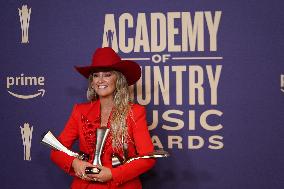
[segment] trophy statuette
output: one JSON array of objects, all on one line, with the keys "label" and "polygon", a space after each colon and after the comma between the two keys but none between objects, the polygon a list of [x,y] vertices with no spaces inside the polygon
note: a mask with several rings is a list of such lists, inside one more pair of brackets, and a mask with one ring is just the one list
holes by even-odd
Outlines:
[{"label": "trophy statuette", "polygon": [[78,158],[79,160],[88,161],[89,159],[89,155],[82,152],[76,153],[72,151],[67,148],[57,140],[57,138],[49,131],[45,133],[44,133],[42,137],[41,143],[42,143],[54,149],[65,153],[70,156]]},{"label": "trophy statuette", "polygon": [[[107,128],[98,128],[96,131],[96,146],[94,156],[93,165],[98,165],[102,166],[101,160],[101,156],[104,145],[110,130]],[[87,174],[98,174],[100,171],[100,169],[93,167],[86,167],[85,172]]]},{"label": "trophy statuette", "polygon": [[129,163],[135,160],[142,159],[160,158],[168,157],[170,156],[168,152],[167,152],[162,149],[158,149],[160,150],[156,150],[150,153],[137,156],[135,156],[125,160],[123,160],[118,156],[114,154],[113,153],[112,160],[112,166],[115,167],[119,166],[120,165]]},{"label": "trophy statuette", "polygon": [[[57,140],[57,138],[49,131],[45,133],[44,133],[42,137],[41,143],[45,144],[53,149],[60,151],[67,154],[68,155],[76,158],[83,161],[88,161],[90,157],[89,155],[82,152],[77,153],[72,151],[67,148]],[[169,157],[169,153],[165,151],[162,149],[158,150],[156,150],[150,153],[132,157],[124,160],[117,155],[113,153],[112,160],[112,166],[115,167],[125,164],[129,163],[136,160],[141,159],[160,158]],[[109,133],[109,129],[107,128],[98,128],[96,132],[97,134],[96,142],[96,146],[94,156],[93,165],[98,165],[102,166],[101,160],[101,156],[104,145],[106,140]],[[86,167],[85,172],[87,174],[98,174],[100,171],[100,169],[96,167]]]}]

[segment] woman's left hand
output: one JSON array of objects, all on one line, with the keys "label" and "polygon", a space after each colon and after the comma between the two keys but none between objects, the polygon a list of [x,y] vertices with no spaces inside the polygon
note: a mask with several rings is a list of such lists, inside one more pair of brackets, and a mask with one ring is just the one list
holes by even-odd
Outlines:
[{"label": "woman's left hand", "polygon": [[87,176],[93,179],[93,181],[104,182],[110,181],[112,178],[112,174],[110,169],[106,167],[97,165],[93,166],[96,167],[100,169],[101,170],[99,174],[90,174]]}]

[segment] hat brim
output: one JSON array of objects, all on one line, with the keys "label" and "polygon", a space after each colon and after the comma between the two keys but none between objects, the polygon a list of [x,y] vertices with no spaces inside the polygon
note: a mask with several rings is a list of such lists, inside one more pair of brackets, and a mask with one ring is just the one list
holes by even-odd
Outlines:
[{"label": "hat brim", "polygon": [[106,69],[118,71],[122,73],[125,77],[127,81],[129,86],[134,84],[140,79],[141,75],[141,69],[139,65],[135,62],[128,60],[123,60],[119,62],[110,66],[84,66],[82,67],[74,66],[77,71],[86,78],[88,79],[90,75],[91,74],[101,69]]}]

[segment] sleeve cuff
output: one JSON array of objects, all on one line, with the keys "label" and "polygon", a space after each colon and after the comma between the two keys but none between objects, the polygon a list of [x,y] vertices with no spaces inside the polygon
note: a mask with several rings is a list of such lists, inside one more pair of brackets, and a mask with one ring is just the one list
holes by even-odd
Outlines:
[{"label": "sleeve cuff", "polygon": [[70,174],[73,173],[74,173],[74,171],[72,167],[73,159],[74,161],[75,157],[70,157],[72,156],[66,158],[66,163],[64,167],[64,171]]},{"label": "sleeve cuff", "polygon": [[72,167],[72,163],[75,158],[75,157],[70,156],[63,154],[63,152],[52,150],[51,155],[51,160],[60,167],[67,173],[73,176],[74,174],[75,176],[75,173]]},{"label": "sleeve cuff", "polygon": [[119,167],[115,167],[117,168],[111,168],[112,178],[112,179],[114,182],[116,186],[121,185],[123,183],[123,179],[122,174],[120,174],[121,171]]}]

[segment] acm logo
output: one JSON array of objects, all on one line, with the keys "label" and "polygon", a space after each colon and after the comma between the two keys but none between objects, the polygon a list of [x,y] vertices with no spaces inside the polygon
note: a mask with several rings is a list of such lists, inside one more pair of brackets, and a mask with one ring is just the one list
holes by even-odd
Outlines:
[{"label": "acm logo", "polygon": [[31,8],[28,8],[27,5],[23,5],[20,10],[20,8],[18,8],[18,11],[20,19],[22,35],[22,39],[21,43],[29,43],[29,37],[28,39],[29,35],[28,36],[29,32],[29,28],[31,12]]},{"label": "acm logo", "polygon": [[27,161],[31,161],[31,148],[32,140],[33,126],[29,126],[31,125],[28,123],[24,123],[24,126],[22,127],[20,126],[21,133],[22,139],[24,150],[24,160]]}]

